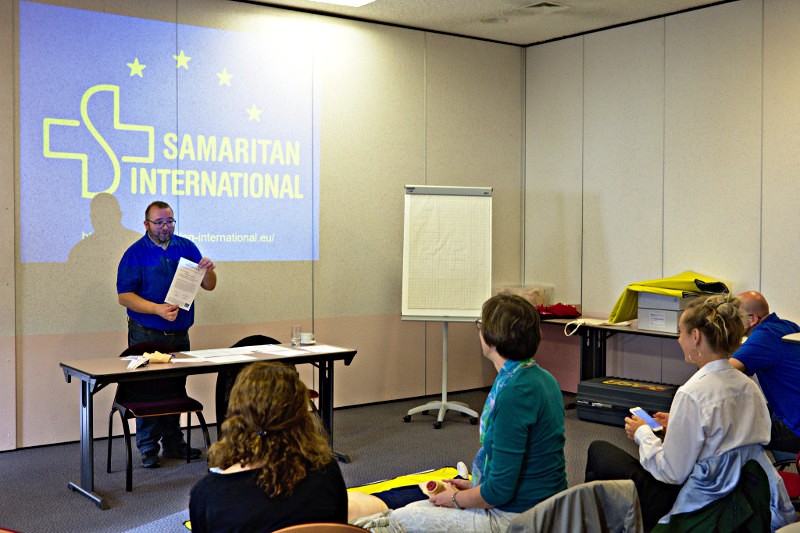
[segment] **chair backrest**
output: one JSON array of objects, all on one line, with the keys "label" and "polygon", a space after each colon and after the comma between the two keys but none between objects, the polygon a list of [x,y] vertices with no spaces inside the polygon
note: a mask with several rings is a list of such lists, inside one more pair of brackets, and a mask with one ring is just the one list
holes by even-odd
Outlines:
[{"label": "chair backrest", "polygon": [[508,529],[508,533],[520,533],[532,531],[556,531],[574,533],[586,533],[611,531],[632,532],[642,532],[643,524],[638,497],[634,483],[630,480],[606,480],[588,482],[574,486],[552,496],[513,518]]},{"label": "chair backrest", "polygon": [[[232,387],[239,372],[239,368],[234,370],[223,370],[218,373],[215,390],[215,403],[218,429],[226,417],[228,403]],[[280,344],[280,341],[268,336],[257,334],[244,337],[235,343],[232,348],[251,346],[257,346],[271,344]]]},{"label": "chair backrest", "polygon": [[256,335],[251,335],[237,341],[232,347],[234,348],[239,347],[254,346],[272,344],[280,344],[280,341],[268,336],[258,334]]},{"label": "chair backrest", "polygon": [[[177,377],[118,383],[114,401],[116,403],[128,401],[134,399],[145,399],[154,400],[186,396],[185,384],[186,377]],[[156,352],[171,353],[175,351],[174,347],[168,344],[159,342],[142,342],[128,347],[119,356],[124,357]]]},{"label": "chair backrest", "polygon": [[342,533],[363,532],[367,530],[351,524],[329,523],[311,523],[307,524],[302,524],[291,526],[274,531],[274,533]]}]

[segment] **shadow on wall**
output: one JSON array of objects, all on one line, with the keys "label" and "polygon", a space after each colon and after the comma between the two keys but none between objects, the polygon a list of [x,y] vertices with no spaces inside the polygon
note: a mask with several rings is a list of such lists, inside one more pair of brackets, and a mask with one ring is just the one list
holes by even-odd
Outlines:
[{"label": "shadow on wall", "polygon": [[122,225],[122,212],[116,197],[107,193],[100,193],[93,198],[90,205],[90,214],[93,232],[80,240],[70,251],[64,270],[64,285],[66,293],[61,296],[68,309],[67,320],[87,321],[92,324],[76,325],[78,330],[91,330],[124,329],[125,319],[125,312],[118,302],[116,294],[116,277],[119,261],[126,249],[143,235],[127,228]]}]

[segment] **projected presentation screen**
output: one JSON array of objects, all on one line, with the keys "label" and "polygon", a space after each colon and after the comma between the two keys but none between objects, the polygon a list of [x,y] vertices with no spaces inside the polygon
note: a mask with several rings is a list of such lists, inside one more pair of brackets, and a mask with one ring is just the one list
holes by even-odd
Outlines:
[{"label": "projected presentation screen", "polygon": [[21,1],[19,13],[20,177],[20,256],[22,262],[64,262],[76,244],[97,229],[90,214],[92,201],[99,195],[115,197],[122,211],[122,226],[143,233],[144,209],[153,200],[167,201],[175,210],[176,234],[192,239],[204,255],[219,261],[313,260],[318,258],[319,159],[318,102],[313,81],[313,57],[308,35],[279,30],[260,33],[246,33],[53,6]]}]

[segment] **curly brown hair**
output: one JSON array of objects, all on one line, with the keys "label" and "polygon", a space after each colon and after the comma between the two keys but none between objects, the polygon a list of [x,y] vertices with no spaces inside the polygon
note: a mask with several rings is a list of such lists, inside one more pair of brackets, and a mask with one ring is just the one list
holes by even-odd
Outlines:
[{"label": "curly brown hair", "polygon": [[311,471],[321,469],[333,460],[333,453],[318,421],[309,410],[309,392],[294,368],[278,363],[259,362],[249,365],[240,372],[232,389],[226,419],[221,428],[222,438],[209,450],[209,466],[225,469],[237,464],[259,467],[258,483],[271,498],[290,495],[298,483]]}]

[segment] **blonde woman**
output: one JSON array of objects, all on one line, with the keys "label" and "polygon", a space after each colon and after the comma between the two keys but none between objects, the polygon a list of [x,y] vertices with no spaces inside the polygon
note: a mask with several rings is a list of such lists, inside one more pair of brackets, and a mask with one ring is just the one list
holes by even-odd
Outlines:
[{"label": "blonde woman", "polygon": [[342,474],[326,439],[319,431],[319,425],[308,408],[308,390],[292,367],[274,363],[254,363],[241,370],[232,389],[226,419],[222,426],[222,439],[213,445],[209,453],[210,472],[193,487],[190,497],[190,515],[193,532],[271,531],[292,525],[315,522],[347,523],[347,493]]},{"label": "blonde woman", "polygon": [[763,447],[770,439],[770,417],[763,395],[754,382],[732,367],[728,359],[739,346],[746,327],[746,318],[738,299],[727,294],[700,298],[692,302],[683,313],[679,322],[679,342],[687,363],[698,366],[698,370],[676,393],[669,413],[655,413],[654,417],[665,429],[663,442],[643,420],[634,416],[625,419],[625,434],[639,446],[639,460],[607,442],[595,441],[589,447],[585,481],[601,479],[632,479],[637,487],[645,529],[649,530],[658,523],[664,528],[674,515],[698,511],[733,492],[738,484],[742,467],[748,460],[756,460],[766,472],[771,491],[769,518],[773,529],[794,521],[794,512],[783,484],[779,481]]}]

